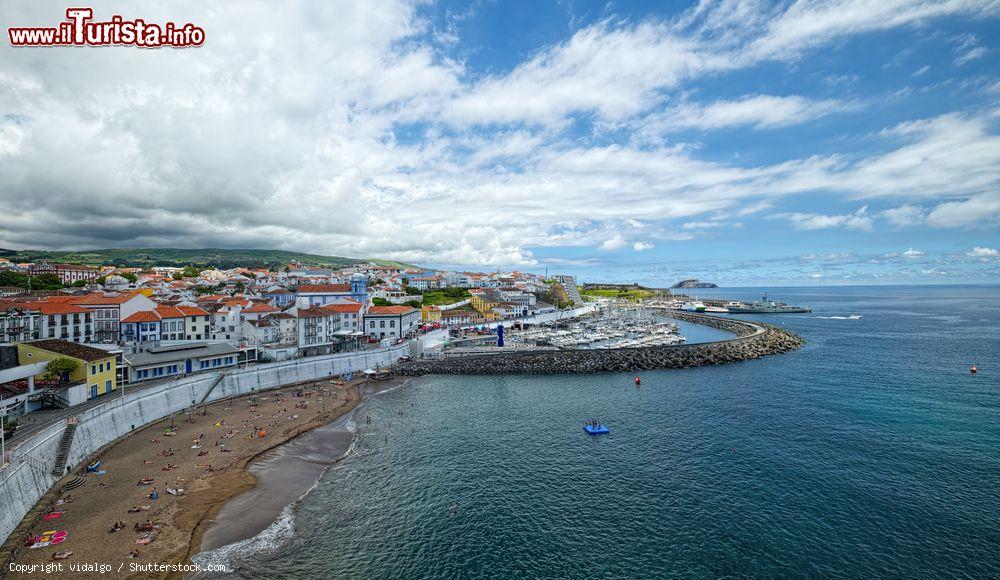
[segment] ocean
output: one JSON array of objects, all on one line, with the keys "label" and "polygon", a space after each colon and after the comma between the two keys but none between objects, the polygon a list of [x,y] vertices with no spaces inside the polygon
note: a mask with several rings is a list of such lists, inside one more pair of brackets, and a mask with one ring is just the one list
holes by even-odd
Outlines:
[{"label": "ocean", "polygon": [[[246,578],[659,578],[806,577],[881,578],[1000,577],[1000,287],[993,286],[773,288],[771,298],[815,308],[809,315],[744,316],[788,327],[808,340],[800,351],[732,365],[641,373],[642,386],[634,387],[631,374],[484,377],[423,377],[369,398],[356,411],[348,427],[363,432],[347,457],[324,472],[313,489],[228,562]],[[700,297],[759,298],[759,289],[691,290]],[[598,417],[612,429],[608,436],[587,437],[581,424]]]}]

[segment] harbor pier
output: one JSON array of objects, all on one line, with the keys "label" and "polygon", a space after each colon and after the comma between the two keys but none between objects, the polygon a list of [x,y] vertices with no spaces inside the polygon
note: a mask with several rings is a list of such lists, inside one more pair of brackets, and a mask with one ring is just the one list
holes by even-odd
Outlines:
[{"label": "harbor pier", "polygon": [[392,368],[395,375],[416,376],[434,374],[460,374],[481,375],[586,373],[683,368],[738,362],[796,350],[804,344],[804,339],[787,330],[763,323],[678,311],[664,311],[663,315],[732,332],[733,338],[708,343],[664,345],[632,348],[545,350],[500,351],[470,355],[419,359],[400,364]]}]

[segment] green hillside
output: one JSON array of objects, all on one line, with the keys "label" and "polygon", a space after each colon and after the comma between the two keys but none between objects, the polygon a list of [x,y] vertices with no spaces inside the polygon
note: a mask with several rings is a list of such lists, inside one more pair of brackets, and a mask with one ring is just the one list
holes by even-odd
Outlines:
[{"label": "green hillside", "polygon": [[71,251],[15,250],[0,249],[0,256],[14,262],[36,262],[42,260],[83,264],[95,266],[112,265],[128,267],[177,266],[193,265],[202,268],[213,267],[223,269],[237,267],[260,268],[278,268],[294,260],[306,266],[330,267],[335,268],[369,262],[385,265],[409,267],[408,264],[382,260],[368,260],[276,250],[141,248],[124,248]]}]

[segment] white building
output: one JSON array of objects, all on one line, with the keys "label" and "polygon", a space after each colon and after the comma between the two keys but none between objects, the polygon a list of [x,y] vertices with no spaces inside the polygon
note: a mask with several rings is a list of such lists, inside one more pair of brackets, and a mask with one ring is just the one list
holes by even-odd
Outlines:
[{"label": "white building", "polygon": [[35,305],[41,314],[41,339],[59,339],[79,343],[85,343],[93,341],[93,320],[91,311],[73,304],[61,302],[40,302]]},{"label": "white building", "polygon": [[376,339],[393,338],[403,338],[413,334],[420,322],[420,310],[407,306],[372,306],[364,316],[365,332],[368,336]]}]

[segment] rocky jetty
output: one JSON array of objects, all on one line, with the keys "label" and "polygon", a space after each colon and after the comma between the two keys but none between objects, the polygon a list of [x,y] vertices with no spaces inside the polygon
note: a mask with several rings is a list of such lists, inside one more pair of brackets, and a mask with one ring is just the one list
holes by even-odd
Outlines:
[{"label": "rocky jetty", "polygon": [[761,323],[676,311],[664,311],[664,315],[733,332],[737,336],[726,340],[706,343],[638,348],[551,350],[504,352],[493,354],[460,355],[418,359],[395,366],[392,371],[397,375],[416,376],[431,374],[547,374],[613,372],[692,367],[737,362],[790,351],[800,348],[805,342],[801,337],[784,329]]}]

